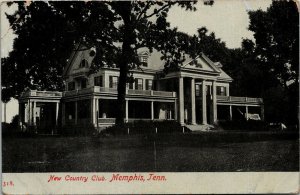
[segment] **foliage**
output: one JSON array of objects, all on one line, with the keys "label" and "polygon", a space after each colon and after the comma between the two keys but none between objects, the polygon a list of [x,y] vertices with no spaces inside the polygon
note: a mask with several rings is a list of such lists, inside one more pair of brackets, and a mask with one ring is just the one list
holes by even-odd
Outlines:
[{"label": "foliage", "polygon": [[269,71],[273,72],[280,81],[283,86],[287,86],[289,81],[297,82],[298,78],[299,64],[299,13],[297,7],[296,2],[292,1],[273,1],[271,6],[265,12],[261,10],[249,12],[250,22],[249,29],[254,33],[255,43],[255,56],[257,60],[263,68],[266,67]]},{"label": "foliage", "polygon": [[183,50],[179,45],[185,45],[182,38],[183,33],[177,33],[177,29],[171,29],[169,24],[166,19],[168,12],[172,6],[177,5],[187,10],[195,10],[194,5],[197,1],[129,1],[95,2],[91,1],[85,2],[51,2],[32,2],[28,5],[24,2],[13,2],[18,5],[18,9],[13,15],[6,15],[17,37],[14,43],[14,50],[10,53],[8,58],[2,59],[2,69],[5,73],[3,77],[3,101],[7,101],[12,97],[16,97],[27,88],[33,89],[50,90],[63,90],[62,73],[63,68],[66,63],[71,50],[77,44],[84,45],[88,48],[95,47],[96,51],[96,55],[93,61],[93,70],[98,71],[104,64],[111,65],[116,65],[120,70],[118,89],[118,104],[120,112],[117,118],[117,123],[122,125],[124,116],[126,83],[129,79],[131,70],[140,64],[137,53],[138,48],[147,47],[151,52],[154,48],[162,52],[163,57],[166,61],[166,68],[179,65],[183,62],[182,55]]},{"label": "foliage", "polygon": [[113,52],[111,52],[113,48],[111,35],[115,28],[114,27],[115,16],[108,10],[107,5],[102,3],[83,2],[32,2],[29,6],[24,2],[13,2],[18,5],[18,9],[13,15],[7,15],[10,25],[17,37],[14,41],[13,49],[8,58],[1,59],[2,77],[2,101],[7,101],[12,97],[18,97],[19,94],[28,88],[32,89],[47,90],[63,90],[63,84],[62,71],[72,50],[78,42],[83,44],[90,45],[92,44],[97,46],[98,55],[102,60],[110,63]]},{"label": "foliage", "polygon": [[298,81],[299,73],[299,18],[299,14],[296,3],[293,1],[273,1],[270,7],[265,11],[260,10],[249,12],[250,22],[249,28],[254,34],[255,42],[248,40],[244,40],[243,44],[244,46],[243,50],[246,55],[245,65],[250,68],[246,73],[249,80],[254,81],[252,89],[257,87],[257,91],[265,99],[266,115],[267,119],[280,122],[285,122],[291,124],[298,124],[298,115],[299,79]]},{"label": "foliage", "polygon": [[12,128],[17,129],[19,128],[19,115],[15,115],[12,119],[11,123],[10,124]]},{"label": "foliage", "polygon": [[101,135],[109,134],[113,134],[115,135],[119,133],[126,134],[147,134],[154,134],[159,133],[157,134],[168,133],[182,133],[182,126],[176,121],[145,121],[139,120],[141,121],[136,121],[131,123],[127,123],[122,126],[123,127],[118,126],[114,126],[106,128],[106,129],[101,132]]}]

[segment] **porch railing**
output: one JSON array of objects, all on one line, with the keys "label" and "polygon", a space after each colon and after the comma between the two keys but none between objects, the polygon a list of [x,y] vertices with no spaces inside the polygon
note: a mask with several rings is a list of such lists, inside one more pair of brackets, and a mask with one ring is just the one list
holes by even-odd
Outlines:
[{"label": "porch railing", "polygon": [[40,91],[34,90],[30,90],[25,92],[24,91],[21,95],[21,97],[37,96],[38,97],[62,97],[62,92],[54,91]]},{"label": "porch railing", "polygon": [[[118,92],[116,88],[108,88],[104,87],[94,86],[94,87],[82,89],[78,90],[68,91],[63,92],[64,96],[71,96],[79,94],[98,93],[102,93],[117,94]],[[127,89],[126,92],[126,94],[131,95],[135,95],[154,96],[172,97],[176,97],[176,92],[159,91],[149,90],[141,90]]]},{"label": "porch railing", "polygon": [[[171,121],[176,119],[152,119],[154,120],[147,118],[130,118],[129,117],[128,122],[141,121],[160,121],[169,120]],[[103,123],[106,124],[114,124],[115,122],[115,118],[98,118],[98,123],[103,124]]]},{"label": "porch railing", "polygon": [[153,95],[160,96],[171,97],[175,97],[176,96],[176,92],[172,92],[162,91],[153,91]]},{"label": "porch railing", "polygon": [[115,122],[115,118],[98,118],[98,123],[114,124]]},{"label": "porch railing", "polygon": [[217,101],[232,102],[236,102],[251,103],[263,103],[263,99],[261,98],[244,97],[228,96],[217,96]]},{"label": "porch railing", "polygon": [[136,95],[149,95],[150,96],[151,95],[151,91],[149,90],[140,90],[128,89],[128,90],[127,94]]}]

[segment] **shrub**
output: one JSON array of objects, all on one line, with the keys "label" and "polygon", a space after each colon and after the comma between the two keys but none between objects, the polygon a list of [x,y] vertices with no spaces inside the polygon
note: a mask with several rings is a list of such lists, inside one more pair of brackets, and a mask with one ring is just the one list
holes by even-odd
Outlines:
[{"label": "shrub", "polygon": [[166,133],[171,133],[182,132],[182,128],[181,126],[178,122],[174,121],[147,121],[140,120],[129,123],[127,123],[122,127],[116,125],[106,128],[105,130],[100,133],[103,134],[115,134],[113,135],[122,134],[128,134],[128,128],[129,130],[129,134],[155,134],[157,129],[157,134]]},{"label": "shrub", "polygon": [[258,121],[251,120],[247,121],[219,121],[218,124],[217,129],[230,130],[239,130],[256,131],[263,131],[267,130],[267,124],[263,121]]},{"label": "shrub", "polygon": [[11,128],[13,128],[17,130],[19,127],[19,115],[15,115],[12,119],[11,124]]},{"label": "shrub", "polygon": [[81,136],[79,135],[87,136],[96,134],[96,128],[91,124],[79,124],[77,125],[69,125],[65,126],[60,129],[58,129],[59,133],[60,131],[62,135],[69,136]]}]

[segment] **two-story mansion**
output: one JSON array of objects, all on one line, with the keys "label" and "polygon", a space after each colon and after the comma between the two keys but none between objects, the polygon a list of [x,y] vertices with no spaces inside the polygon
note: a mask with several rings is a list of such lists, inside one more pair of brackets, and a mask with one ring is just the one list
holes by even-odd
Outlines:
[{"label": "two-story mansion", "polygon": [[[201,124],[213,124],[218,120],[231,120],[242,115],[248,119],[248,113],[259,113],[263,120],[263,103],[261,98],[239,97],[229,96],[230,86],[232,78],[223,71],[221,63],[217,63],[213,62],[203,54],[194,59],[187,58],[183,65],[176,71],[171,72],[163,77],[160,76],[163,69],[164,62],[160,60],[160,56],[158,52],[149,53],[144,51],[139,54],[141,65],[139,69],[132,70],[134,79],[134,83],[127,84],[126,97],[126,114],[125,121],[130,122],[136,120],[176,120],[183,125],[188,124],[192,125]],[[65,91],[61,92],[55,91],[45,91],[29,90],[22,93],[19,99],[19,114],[22,127],[31,126],[36,126],[41,132],[45,133],[44,129],[49,129],[59,126],[91,124],[99,128],[114,124],[116,113],[117,87],[119,71],[117,68],[108,67],[104,67],[96,73],[90,74],[90,66],[93,59],[93,52],[89,50],[80,51],[80,50],[72,53],[68,63],[65,68],[63,73],[65,84]]]}]

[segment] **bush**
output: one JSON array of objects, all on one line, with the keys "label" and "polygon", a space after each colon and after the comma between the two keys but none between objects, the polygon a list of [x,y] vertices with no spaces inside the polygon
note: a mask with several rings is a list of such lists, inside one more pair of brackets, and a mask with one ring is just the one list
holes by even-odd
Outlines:
[{"label": "bush", "polygon": [[219,121],[217,127],[217,129],[230,130],[238,130],[255,131],[263,131],[268,130],[267,125],[264,121],[258,121],[251,120],[247,121]]},{"label": "bush", "polygon": [[11,129],[11,125],[8,123],[2,122],[1,126],[2,124],[1,130],[2,128],[2,134],[6,134],[10,133]]},{"label": "bush", "polygon": [[19,115],[15,115],[12,119],[11,124],[11,128],[18,129],[19,127]]},{"label": "bush", "polygon": [[[115,125],[111,127],[106,128],[105,130],[100,133],[103,134],[115,134],[113,135],[122,134],[128,134],[128,128],[129,130],[129,134],[155,134],[157,129],[157,134],[166,133],[175,133],[182,132],[182,127],[178,122],[174,121],[147,121],[140,120],[129,123],[127,123],[122,127]],[[185,131],[187,130],[186,128]]]},{"label": "bush", "polygon": [[80,124],[76,125],[69,125],[65,126],[60,129],[58,129],[59,133],[60,131],[62,135],[69,136],[79,136],[81,135],[86,136],[93,135],[97,133],[96,128],[91,124]]}]

